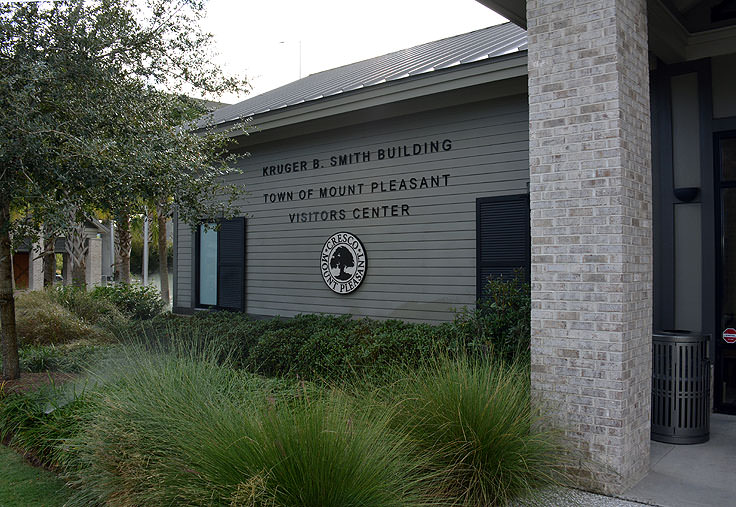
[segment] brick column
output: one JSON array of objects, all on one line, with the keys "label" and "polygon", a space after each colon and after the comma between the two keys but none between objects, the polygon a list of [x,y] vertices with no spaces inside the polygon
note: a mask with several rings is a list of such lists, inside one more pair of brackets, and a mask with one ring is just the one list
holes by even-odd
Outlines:
[{"label": "brick column", "polygon": [[102,239],[98,238],[88,238],[89,246],[86,261],[86,277],[87,289],[90,290],[101,284],[102,272]]},{"label": "brick column", "polygon": [[609,493],[621,492],[648,472],[649,459],[652,284],[651,207],[651,167],[646,0],[606,0],[594,1],[528,0],[530,139],[532,263],[532,388],[534,401],[564,428],[585,459],[577,474],[583,486]]},{"label": "brick column", "polygon": [[29,268],[28,272],[29,286],[29,290],[43,290],[43,259],[41,255],[43,251],[43,244],[41,240],[32,245],[29,254]]}]

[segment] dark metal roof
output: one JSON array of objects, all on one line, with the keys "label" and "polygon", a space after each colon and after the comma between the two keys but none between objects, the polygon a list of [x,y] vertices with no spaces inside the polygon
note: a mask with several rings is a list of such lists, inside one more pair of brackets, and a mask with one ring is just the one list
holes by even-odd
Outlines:
[{"label": "dark metal roof", "polygon": [[526,49],[527,39],[525,31],[510,22],[432,42],[313,74],[283,86],[245,100],[236,104],[218,109],[206,118],[206,123],[216,125],[283,108],[408,77],[491,58]]}]

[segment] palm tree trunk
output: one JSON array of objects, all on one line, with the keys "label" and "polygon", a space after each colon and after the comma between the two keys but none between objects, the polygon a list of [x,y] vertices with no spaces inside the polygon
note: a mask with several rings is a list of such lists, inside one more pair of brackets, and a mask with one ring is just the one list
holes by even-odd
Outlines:
[{"label": "palm tree trunk", "polygon": [[13,287],[10,230],[10,215],[9,202],[2,201],[0,205],[0,335],[2,354],[2,379],[8,380],[20,378],[19,361],[16,328]]},{"label": "palm tree trunk", "polygon": [[71,257],[72,277],[72,284],[79,287],[86,287],[86,266],[89,244],[86,234],[84,223],[81,223],[74,226],[67,235],[66,239],[67,251]]},{"label": "palm tree trunk", "polygon": [[163,207],[164,206],[157,206],[158,228],[158,247],[161,290],[161,298],[168,307],[170,300],[169,290],[168,263],[167,255],[168,245],[166,232],[167,216]]}]

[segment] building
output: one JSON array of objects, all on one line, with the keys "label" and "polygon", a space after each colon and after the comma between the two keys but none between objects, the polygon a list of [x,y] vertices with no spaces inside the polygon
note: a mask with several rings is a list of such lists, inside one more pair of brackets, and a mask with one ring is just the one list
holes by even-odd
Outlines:
[{"label": "building", "polygon": [[[93,219],[87,221],[84,225],[84,234],[88,247],[85,265],[87,284],[88,288],[103,284],[112,279],[113,274],[109,226],[105,226],[99,220]],[[39,243],[32,245],[27,241],[17,247],[13,254],[13,266],[14,288],[21,290],[42,290],[44,286],[43,261],[41,254],[44,247]],[[61,277],[64,284],[72,284],[72,274],[71,257],[66,248],[66,239],[62,237],[56,240],[54,247],[55,254],[62,257],[62,268]]]},{"label": "building", "polygon": [[249,116],[261,131],[237,140],[239,149],[251,152],[238,179],[252,192],[242,208],[249,214],[214,231],[176,225],[174,307],[180,313],[213,306],[266,315],[324,312],[435,321],[450,318],[452,307],[472,304],[483,276],[530,264],[532,287],[532,385],[535,402],[567,430],[587,462],[581,474],[591,488],[618,493],[646,474],[649,464],[652,329],[684,329],[710,334],[715,380],[714,410],[736,413],[736,346],[723,339],[736,324],[736,260],[732,252],[736,230],[736,17],[733,1],[665,0],[559,1],[555,0],[479,0],[514,22],[320,73],[216,112],[213,120],[222,127]]}]

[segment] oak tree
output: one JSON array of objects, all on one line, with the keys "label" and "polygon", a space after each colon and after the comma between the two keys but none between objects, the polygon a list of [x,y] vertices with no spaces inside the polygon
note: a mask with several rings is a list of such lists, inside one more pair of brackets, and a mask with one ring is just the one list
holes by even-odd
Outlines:
[{"label": "oak tree", "polygon": [[19,377],[12,274],[11,251],[15,241],[37,234],[43,224],[65,224],[70,227],[99,212],[113,213],[139,203],[154,202],[164,189],[180,219],[194,224],[199,217],[233,214],[232,202],[243,190],[222,183],[222,176],[232,171],[227,154],[227,134],[199,130],[198,134],[171,120],[182,103],[182,93],[213,94],[244,89],[245,80],[227,76],[211,61],[211,37],[198,26],[206,7],[203,0],[60,0],[49,3],[0,3],[0,328],[2,332],[2,378]]}]

